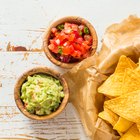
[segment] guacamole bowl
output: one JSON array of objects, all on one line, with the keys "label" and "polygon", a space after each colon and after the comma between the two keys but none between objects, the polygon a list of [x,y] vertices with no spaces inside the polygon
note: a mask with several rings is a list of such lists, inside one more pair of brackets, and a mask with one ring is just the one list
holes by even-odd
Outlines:
[{"label": "guacamole bowl", "polygon": [[56,116],[62,112],[66,106],[68,102],[69,96],[69,91],[68,86],[65,80],[61,75],[61,74],[49,68],[45,67],[36,67],[25,72],[19,77],[15,85],[14,90],[14,96],[15,102],[20,111],[26,116],[31,119],[38,120],[45,120],[50,119]]}]

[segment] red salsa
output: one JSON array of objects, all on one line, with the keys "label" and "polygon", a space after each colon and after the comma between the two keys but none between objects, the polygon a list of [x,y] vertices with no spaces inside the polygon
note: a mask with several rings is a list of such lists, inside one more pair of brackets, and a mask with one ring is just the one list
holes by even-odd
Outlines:
[{"label": "red salsa", "polygon": [[88,57],[90,55],[92,48],[92,37],[89,30],[86,26],[81,24],[81,25],[74,24],[72,23],[67,23],[66,21],[66,23],[58,25],[56,28],[52,28],[51,30],[51,34],[48,49],[49,47],[49,49],[56,59],[62,62],[67,63],[77,62],[83,59]]}]

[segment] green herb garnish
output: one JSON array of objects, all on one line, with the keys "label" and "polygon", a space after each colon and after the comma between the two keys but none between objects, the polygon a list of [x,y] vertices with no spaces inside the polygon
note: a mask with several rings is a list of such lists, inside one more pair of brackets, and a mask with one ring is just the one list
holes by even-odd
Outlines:
[{"label": "green herb garnish", "polygon": [[85,34],[89,34],[89,30],[88,27],[84,27],[84,32]]},{"label": "green herb garnish", "polygon": [[79,35],[82,36],[82,31],[79,31]]},{"label": "green herb garnish", "polygon": [[61,54],[63,53],[62,48],[62,46],[58,46],[58,53]]},{"label": "green herb garnish", "polygon": [[63,30],[64,28],[64,24],[61,24],[56,27],[58,30]]}]

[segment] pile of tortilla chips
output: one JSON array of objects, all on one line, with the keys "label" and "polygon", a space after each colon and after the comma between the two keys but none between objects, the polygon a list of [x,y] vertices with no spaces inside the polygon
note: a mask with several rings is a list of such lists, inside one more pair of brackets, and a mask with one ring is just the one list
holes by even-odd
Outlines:
[{"label": "pile of tortilla chips", "polygon": [[131,59],[123,55],[120,58],[114,73],[98,88],[98,92],[104,94],[107,98],[107,99],[104,103],[104,111],[103,111],[99,113],[99,117],[101,118],[112,125],[114,130],[115,130],[119,133],[121,137],[120,140],[140,140],[140,62],[139,64],[135,64]]}]

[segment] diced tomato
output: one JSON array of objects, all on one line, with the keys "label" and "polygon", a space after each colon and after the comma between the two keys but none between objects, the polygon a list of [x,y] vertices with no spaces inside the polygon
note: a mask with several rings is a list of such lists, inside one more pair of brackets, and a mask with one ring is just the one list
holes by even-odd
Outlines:
[{"label": "diced tomato", "polygon": [[82,44],[83,40],[84,41],[82,37],[80,37],[76,39],[75,42],[81,44]]},{"label": "diced tomato", "polygon": [[87,50],[86,49],[83,45],[78,44],[74,44],[74,48],[75,50],[79,50],[81,53],[82,54],[86,53]]},{"label": "diced tomato", "polygon": [[64,30],[62,27],[62,30],[58,30],[57,28],[52,28],[51,31],[51,36],[52,34],[50,41],[50,45],[48,47],[52,52],[56,54],[56,59],[60,60],[60,61],[68,63],[68,62],[78,60],[76,59],[80,60],[89,56],[90,52],[90,50],[92,43],[92,38],[90,34],[86,35],[84,32],[85,25],[80,25],[80,26],[76,24],[70,23],[64,23]]},{"label": "diced tomato", "polygon": [[70,51],[69,54],[71,55],[74,51],[75,50],[73,45],[68,45],[70,46],[66,46],[68,47]]},{"label": "diced tomato", "polygon": [[75,34],[70,34],[68,40],[71,42],[75,40],[76,36]]},{"label": "diced tomato", "polygon": [[52,52],[57,53],[58,53],[58,47],[53,44],[50,44],[48,47]]},{"label": "diced tomato", "polygon": [[67,46],[63,48],[63,54],[65,55],[69,55],[70,53],[70,47]]},{"label": "diced tomato", "polygon": [[47,47],[51,50],[53,50],[55,47],[55,45],[53,44],[51,44]]},{"label": "diced tomato", "polygon": [[79,31],[74,31],[71,33],[75,34],[76,38],[80,37]]},{"label": "diced tomato", "polygon": [[88,45],[92,45],[92,39],[91,35],[84,35],[85,42],[86,40],[88,43]]},{"label": "diced tomato", "polygon": [[87,44],[88,46],[89,42],[88,41],[84,41],[81,43]]},{"label": "diced tomato", "polygon": [[63,43],[64,48],[65,47],[70,45],[70,43],[71,42],[67,41]]},{"label": "diced tomato", "polygon": [[82,55],[86,53],[87,51],[85,47],[81,46],[81,51]]},{"label": "diced tomato", "polygon": [[68,37],[66,36],[68,35],[64,35],[66,34],[62,32],[62,34],[61,32],[58,36],[57,34],[57,37],[61,42]]},{"label": "diced tomato", "polygon": [[84,27],[86,26],[83,25],[79,25],[80,32],[81,30],[83,32],[84,31]]},{"label": "diced tomato", "polygon": [[70,29],[66,29],[63,31],[67,34],[70,34],[72,31],[72,29],[68,28]]},{"label": "diced tomato", "polygon": [[74,49],[73,45],[69,45],[71,46],[67,46],[63,47],[63,54],[66,55],[71,55],[73,53]]},{"label": "diced tomato", "polygon": [[83,47],[87,50],[88,50],[92,47],[88,45],[87,45],[84,41],[82,44],[82,48]]},{"label": "diced tomato", "polygon": [[72,55],[74,58],[81,58],[81,52],[77,50],[75,50]]},{"label": "diced tomato", "polygon": [[71,27],[73,31],[78,31],[78,25],[74,24],[72,24]]},{"label": "diced tomato", "polygon": [[74,51],[74,46],[72,45],[68,46],[70,47],[71,55]]},{"label": "diced tomato", "polygon": [[57,28],[52,28],[51,31],[54,35],[57,31]]},{"label": "diced tomato", "polygon": [[67,21],[64,25],[64,29],[70,29],[71,27],[71,23],[67,23]]},{"label": "diced tomato", "polygon": [[56,45],[60,45],[61,41],[60,43],[60,39],[56,39],[55,42]]},{"label": "diced tomato", "polygon": [[52,44],[56,46],[57,46],[57,43],[55,42],[56,38],[52,39],[50,39],[50,44]]},{"label": "diced tomato", "polygon": [[56,31],[55,36],[57,36],[61,33],[57,32]]},{"label": "diced tomato", "polygon": [[80,44],[76,43],[73,45],[75,50],[81,50],[81,48]]}]

